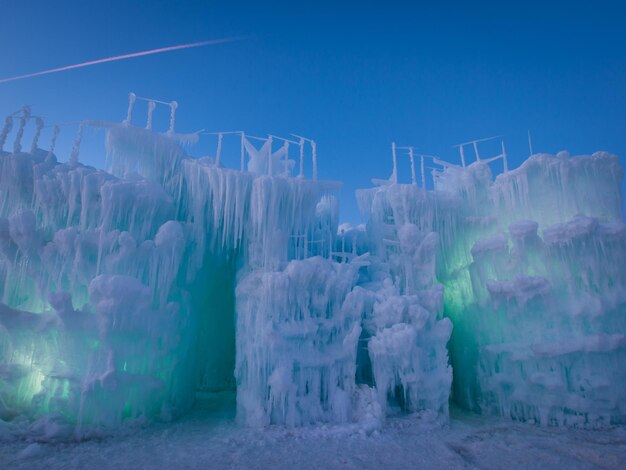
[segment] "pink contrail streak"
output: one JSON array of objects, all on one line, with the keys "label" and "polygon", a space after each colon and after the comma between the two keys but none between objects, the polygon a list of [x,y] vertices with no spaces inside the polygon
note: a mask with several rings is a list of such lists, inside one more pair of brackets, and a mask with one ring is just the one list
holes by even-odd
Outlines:
[{"label": "pink contrail streak", "polygon": [[0,84],[32,77],[54,73],[85,67],[98,64],[155,54],[183,49],[219,44],[247,39],[245,37],[232,37],[198,42],[180,45],[166,47],[116,56],[112,57],[94,60],[77,64],[17,76],[3,79],[0,79]]}]

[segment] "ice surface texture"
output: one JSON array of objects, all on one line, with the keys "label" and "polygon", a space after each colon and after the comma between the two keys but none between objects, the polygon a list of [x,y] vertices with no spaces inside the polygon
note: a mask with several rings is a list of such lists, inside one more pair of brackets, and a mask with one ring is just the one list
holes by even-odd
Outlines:
[{"label": "ice surface texture", "polygon": [[[42,435],[82,436],[101,427],[114,427],[129,419],[170,419],[191,407],[196,390],[217,390],[234,387],[234,369],[243,370],[244,359],[259,353],[258,365],[269,356],[254,343],[254,320],[275,320],[280,328],[286,329],[289,318],[269,311],[266,317],[247,306],[249,325],[242,306],[235,307],[235,285],[241,293],[248,279],[294,270],[295,281],[306,282],[307,263],[319,262],[311,268],[322,290],[327,271],[317,272],[322,265],[356,278],[357,265],[343,265],[331,260],[337,228],[337,202],[326,193],[338,186],[333,183],[247,173],[216,167],[210,160],[191,160],[172,138],[127,125],[91,122],[106,129],[110,174],[73,162],[60,164],[46,152],[1,154],[0,349],[0,418],[14,423],[26,417]],[[325,420],[350,420],[360,312],[340,310],[327,326],[328,347],[338,352],[319,360],[318,386],[333,396],[328,416],[315,413],[314,400],[324,409],[327,399],[311,390],[300,419],[270,411],[271,421],[292,424]],[[279,401],[278,377],[286,370],[282,361],[267,363],[268,376],[258,382],[253,374],[239,374],[238,388],[261,397],[260,414],[267,403]],[[311,319],[327,315],[321,293],[316,292]],[[331,301],[338,302],[354,287],[349,280]],[[243,332],[237,335],[239,351],[235,364],[235,326]],[[345,355],[343,370],[334,364]],[[271,397],[265,395],[270,384],[274,384]],[[265,301],[265,291],[258,291],[257,297]],[[298,258],[304,263],[287,269]],[[235,325],[235,308],[241,312]],[[345,377],[346,385],[333,383]],[[296,289],[306,291],[304,283]],[[328,353],[322,345],[320,355]]]},{"label": "ice surface texture", "polygon": [[427,191],[412,185],[388,185],[357,193],[362,208],[369,216],[368,232],[373,253],[385,253],[393,261],[392,252],[402,245],[406,227],[423,234],[436,233],[440,241],[436,263],[437,280],[444,286],[445,314],[455,324],[449,349],[454,373],[453,399],[468,409],[547,424],[603,424],[624,422],[626,415],[626,283],[626,229],[621,219],[620,181],[623,175],[616,156],[605,153],[575,157],[562,153],[557,156],[535,155],[514,171],[499,175],[493,182],[488,165],[479,162],[466,167],[449,167],[435,182],[435,191]]},{"label": "ice surface texture", "polygon": [[[77,154],[66,163],[58,163],[53,153],[39,149],[0,154],[0,416],[3,430],[25,430],[43,439],[81,437],[134,420],[170,420],[192,407],[196,392],[236,389],[238,420],[253,427],[274,424],[296,426],[319,422],[352,423],[373,431],[386,413],[427,412],[447,416],[451,385],[457,401],[471,409],[549,424],[608,423],[624,420],[625,359],[626,231],[620,220],[620,169],[616,157],[606,154],[572,158],[539,155],[493,181],[488,166],[478,163],[465,168],[449,167],[438,179],[434,192],[411,185],[392,184],[358,192],[359,203],[369,218],[367,227],[339,227],[335,183],[290,177],[294,165],[286,153],[257,152],[245,172],[219,167],[212,158],[190,159],[177,141],[187,137],[94,120],[86,125],[105,127],[109,172],[78,164]],[[273,165],[282,169],[272,174],[262,174]]]}]

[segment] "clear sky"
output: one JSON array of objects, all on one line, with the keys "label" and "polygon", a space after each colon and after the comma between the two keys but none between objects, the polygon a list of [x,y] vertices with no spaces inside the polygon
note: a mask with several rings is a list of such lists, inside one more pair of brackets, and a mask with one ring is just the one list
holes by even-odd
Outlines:
[{"label": "clear sky", "polygon": [[[342,220],[360,221],[353,190],[371,186],[371,177],[388,177],[391,171],[390,142],[395,141],[450,160],[458,158],[452,144],[493,135],[503,135],[514,167],[528,156],[527,130],[531,131],[535,151],[555,152],[566,149],[575,154],[607,150],[626,157],[626,6],[621,2],[534,2],[530,1],[466,2],[368,2],[305,2],[121,1],[66,1],[0,0],[0,78],[122,54],[178,44],[241,35],[251,36],[244,41],[161,54],[0,84],[0,114],[7,114],[29,103],[35,113],[46,114],[48,122],[78,121],[85,118],[122,120],[126,115],[127,92],[180,103],[176,130],[244,130],[253,134],[302,134],[317,140],[320,178],[342,180]],[[104,145],[98,145],[94,151],[80,153],[82,161],[100,167],[104,166]],[[75,129],[63,128],[61,143],[68,146]],[[194,155],[208,152],[209,142],[189,151]],[[409,175],[408,163],[402,174]]]}]

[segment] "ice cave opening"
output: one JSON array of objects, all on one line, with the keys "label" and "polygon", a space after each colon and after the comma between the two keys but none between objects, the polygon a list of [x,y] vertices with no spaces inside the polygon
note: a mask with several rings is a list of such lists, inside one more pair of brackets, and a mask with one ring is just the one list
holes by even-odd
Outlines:
[{"label": "ice cave opening", "polygon": [[187,285],[188,290],[193,293],[190,305],[190,309],[195,319],[191,328],[195,333],[196,351],[192,356],[195,362],[194,373],[197,392],[205,393],[231,391],[236,391],[235,375],[234,377],[236,344],[235,339],[235,297],[236,263],[233,257],[225,259],[207,255],[202,267],[198,272],[195,279]]}]

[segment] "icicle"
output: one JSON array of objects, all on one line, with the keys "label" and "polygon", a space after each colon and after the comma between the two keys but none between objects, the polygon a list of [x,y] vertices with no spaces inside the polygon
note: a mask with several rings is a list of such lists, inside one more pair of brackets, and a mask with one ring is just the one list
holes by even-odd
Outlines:
[{"label": "icicle", "polygon": [[153,113],[156,107],[156,102],[152,100],[151,99],[148,103],[148,112],[146,128],[148,130],[152,130],[153,117]]},{"label": "icicle", "polygon": [[299,164],[300,164],[299,169],[299,173],[298,177],[303,179],[304,175],[304,172],[303,174],[304,168],[304,139],[300,137],[299,144],[299,155],[300,159]]},{"label": "icicle", "polygon": [[305,233],[304,238],[303,256],[305,260],[308,256],[308,233]]},{"label": "icicle", "polygon": [[79,129],[74,142],[69,162],[73,165],[77,164],[79,155],[80,147],[82,139],[85,124],[84,122],[80,124]]},{"label": "icicle", "polygon": [[501,141],[502,153],[503,159],[504,173],[507,173],[508,171],[508,166],[507,155],[505,149],[504,141]]},{"label": "icicle", "polygon": [[48,161],[52,159],[52,156],[54,152],[56,144],[56,140],[60,129],[58,125],[54,125],[52,131],[51,142],[49,151],[47,157],[46,155],[46,160]]},{"label": "icicle", "polygon": [[22,110],[22,115],[20,119],[20,123],[16,137],[14,142],[14,146],[13,153],[16,154],[20,153],[22,148],[21,145],[21,140],[23,136],[24,130],[26,123],[30,116],[31,111],[29,106],[24,106]]},{"label": "icicle", "polygon": [[215,163],[217,167],[221,167],[221,155],[222,145],[223,135],[222,133],[218,133],[218,138],[216,155],[216,159]]},{"label": "icicle", "polygon": [[530,130],[528,130],[528,138],[529,152],[529,156],[530,156],[534,155],[532,143]]},{"label": "icicle", "polygon": [[396,146],[395,142],[392,142],[392,151],[393,169],[391,177],[391,181],[396,184],[398,180],[397,169]]},{"label": "icicle", "polygon": [[134,105],[136,99],[136,95],[130,91],[129,96],[129,103],[127,112],[127,116],[125,120],[122,122],[126,125],[130,125],[131,123],[132,114]]},{"label": "icicle", "polygon": [[289,161],[288,157],[289,143],[286,141],[284,141],[284,146],[283,144],[284,152],[284,176],[287,177],[289,176],[289,167],[288,165]]},{"label": "icicle", "polygon": [[175,118],[176,110],[179,104],[175,101],[171,101],[170,104],[171,113],[170,116],[170,126],[168,132],[168,134],[174,134],[175,130]]},{"label": "icicle", "polygon": [[460,144],[462,145],[459,145],[460,156],[461,158],[462,167],[465,167],[466,165],[465,157],[464,152],[464,145]]},{"label": "icicle", "polygon": [[312,140],[311,141],[312,154],[313,170],[313,180],[317,180],[317,159],[316,146],[316,142]]},{"label": "icicle", "polygon": [[42,130],[44,126],[44,122],[42,118],[38,117],[36,119],[36,131],[32,141],[30,153],[33,154],[37,149],[38,143],[40,136]]},{"label": "icicle", "polygon": [[355,258],[357,255],[357,239],[356,235],[357,234],[353,235],[352,246],[352,253]]},{"label": "icicle", "polygon": [[0,135],[0,151],[3,151],[5,142],[8,135],[11,131],[13,126],[13,117],[8,115],[5,119],[5,124]]},{"label": "icicle", "polygon": [[328,259],[331,260],[332,260],[332,255],[333,251],[332,250],[332,233],[333,232],[329,231],[329,242]]},{"label": "icicle", "polygon": [[422,189],[426,189],[425,170],[425,159],[424,155],[420,155],[420,163]]},{"label": "icicle", "polygon": [[245,143],[244,145],[245,137],[245,133],[241,131],[241,147],[240,151],[241,161],[241,171],[243,172],[245,168]]},{"label": "icicle", "polygon": [[409,147],[409,153],[411,168],[412,183],[413,185],[417,185],[416,180],[415,166],[414,159],[414,151],[413,147]]}]

